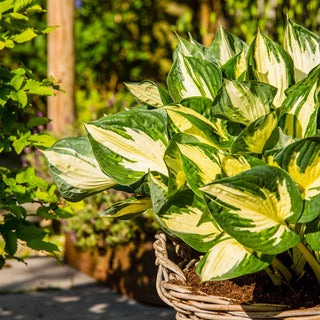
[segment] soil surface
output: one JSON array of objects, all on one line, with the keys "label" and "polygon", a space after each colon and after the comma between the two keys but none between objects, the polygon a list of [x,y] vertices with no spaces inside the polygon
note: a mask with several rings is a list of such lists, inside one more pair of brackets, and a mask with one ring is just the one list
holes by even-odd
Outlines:
[{"label": "soil surface", "polygon": [[192,287],[194,293],[201,292],[210,295],[221,296],[236,299],[238,303],[257,303],[280,304],[286,305],[296,309],[301,308],[314,307],[320,305],[320,287],[315,278],[311,275],[306,274],[300,279],[294,282],[289,285],[284,283],[280,286],[274,286],[268,275],[263,271],[253,274],[230,280],[201,282],[194,268],[185,272],[187,279],[187,285]]}]

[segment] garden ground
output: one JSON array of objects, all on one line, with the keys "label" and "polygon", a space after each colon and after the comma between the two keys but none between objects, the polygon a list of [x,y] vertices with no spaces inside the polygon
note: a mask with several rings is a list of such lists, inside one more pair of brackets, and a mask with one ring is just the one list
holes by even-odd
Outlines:
[{"label": "garden ground", "polygon": [[157,320],[169,320],[174,319],[174,311],[167,308],[150,306],[141,304],[125,296],[120,295],[116,293],[109,288],[99,284],[92,278],[65,265],[57,263],[55,259],[47,257],[34,257],[26,260],[27,266],[20,262],[14,261],[10,261],[7,267],[0,271],[0,319],[11,320],[36,320],[40,319],[53,320],[134,320],[150,319]]}]

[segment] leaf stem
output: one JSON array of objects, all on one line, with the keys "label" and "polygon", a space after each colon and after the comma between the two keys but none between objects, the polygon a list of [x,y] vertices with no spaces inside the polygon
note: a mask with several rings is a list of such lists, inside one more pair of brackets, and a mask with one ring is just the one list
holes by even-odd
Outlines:
[{"label": "leaf stem", "polygon": [[316,258],[302,242],[301,242],[297,244],[297,247],[301,252],[306,259],[310,266],[314,272],[318,282],[320,285],[320,264],[317,260]]},{"label": "leaf stem", "polygon": [[276,270],[280,271],[280,272],[283,276],[287,282],[288,283],[290,283],[292,279],[292,274],[291,272],[279,259],[275,258],[271,264]]},{"label": "leaf stem", "polygon": [[273,271],[272,271],[270,267],[265,268],[264,270],[268,275],[272,281],[275,286],[280,286],[282,282],[281,283],[281,278],[275,275]]}]

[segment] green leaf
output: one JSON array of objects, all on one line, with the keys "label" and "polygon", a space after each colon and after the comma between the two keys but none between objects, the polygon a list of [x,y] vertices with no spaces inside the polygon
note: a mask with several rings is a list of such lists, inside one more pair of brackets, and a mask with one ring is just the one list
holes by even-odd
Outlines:
[{"label": "green leaf", "polygon": [[112,187],[116,185],[116,182],[102,172],[93,154],[91,146],[87,138],[85,137],[78,137],[76,138],[67,138],[60,140],[51,147],[43,152],[47,160],[49,167],[51,173],[57,186],[59,191],[66,200],[76,202],[90,195]]},{"label": "green leaf", "polygon": [[32,28],[28,28],[20,34],[15,35],[11,37],[12,40],[17,43],[23,43],[31,40],[36,37],[37,37],[37,35]]},{"label": "green leaf", "polygon": [[303,203],[298,189],[295,183],[289,175],[282,169],[270,166],[257,166],[232,177],[222,179],[200,188],[208,201],[213,200],[225,208],[220,211],[211,211],[212,215],[222,228],[244,246],[256,251],[271,255],[281,253],[288,249],[293,247],[301,241],[300,237],[290,228],[289,223],[296,223],[302,212]]},{"label": "green leaf", "polygon": [[25,92],[26,91],[20,90],[18,91],[11,91],[10,94],[10,98],[14,101],[20,104],[20,107],[23,108],[27,105],[28,101],[28,98]]},{"label": "green leaf", "polygon": [[22,168],[16,175],[16,179],[17,183],[22,184],[26,184],[31,187],[34,188],[39,187],[45,189],[49,186],[48,185],[46,181],[36,175],[35,169],[31,167],[26,167],[28,168]]},{"label": "green leaf", "polygon": [[273,132],[277,128],[278,122],[278,116],[277,112],[272,112],[272,113],[257,119],[244,129],[236,139],[232,145],[231,150],[234,154],[240,153],[255,154],[260,154],[264,152],[265,147]]},{"label": "green leaf", "polygon": [[37,239],[43,239],[46,234],[46,232],[42,229],[30,223],[26,222],[27,223],[20,223],[17,227],[16,233],[18,238],[28,243],[32,240]]},{"label": "green leaf", "polygon": [[10,13],[7,15],[14,19],[24,21],[29,21],[29,18],[26,16],[22,14],[15,12],[11,12],[13,13]]},{"label": "green leaf", "polygon": [[307,242],[313,250],[320,251],[320,217],[318,216],[317,218],[310,222],[306,224],[305,236]]},{"label": "green leaf", "polygon": [[317,117],[319,106],[319,94],[320,88],[317,82],[312,85],[306,86],[296,87],[296,90],[291,92],[287,97],[283,103],[281,108],[284,115],[281,118],[279,124],[283,131],[285,135],[290,135],[294,138],[303,138],[315,135],[317,127]]},{"label": "green leaf", "polygon": [[43,251],[41,250],[53,253],[51,252],[59,251],[59,248],[55,244],[41,240],[37,239],[35,239],[28,241],[27,244],[30,248],[36,250],[41,251]]},{"label": "green leaf", "polygon": [[27,139],[29,143],[30,143],[35,147],[42,148],[46,148],[50,147],[56,142],[56,138],[51,135],[43,133],[39,134],[33,134]]},{"label": "green leaf", "polygon": [[45,219],[49,219],[54,220],[58,218],[58,217],[50,207],[49,207],[42,206],[38,208],[36,214],[40,217],[44,217]]},{"label": "green leaf", "polygon": [[1,14],[13,8],[14,6],[13,2],[15,1],[12,0],[5,0],[0,3],[0,14]]},{"label": "green leaf", "polygon": [[200,44],[198,43],[189,35],[190,39],[190,41],[187,40],[177,34],[175,35],[179,38],[179,42],[174,52],[173,56],[174,60],[176,60],[178,56],[179,52],[180,53],[184,56],[189,57],[199,58],[197,59],[205,60],[205,56],[204,54],[206,50],[206,48]]},{"label": "green leaf", "polygon": [[65,207],[61,208],[57,207],[59,208],[54,209],[55,214],[60,218],[66,219],[74,216],[74,213],[71,207]]},{"label": "green leaf", "polygon": [[255,80],[269,84],[277,88],[278,90],[273,102],[275,107],[280,107],[285,98],[285,90],[292,85],[294,81],[293,72],[293,65],[292,60],[288,53],[278,44],[269,39],[263,35],[259,31],[250,46],[248,53],[248,68],[250,79]]},{"label": "green leaf", "polygon": [[239,38],[233,34],[227,31],[219,24],[219,28],[214,40],[208,48],[206,52],[206,58],[214,57],[218,64],[223,65],[234,56],[242,51],[246,51],[248,47],[246,43]]},{"label": "green leaf", "polygon": [[320,195],[320,137],[310,137],[305,139],[302,139],[291,144],[274,156],[272,160],[269,161],[270,164],[279,166],[288,172],[299,188],[301,193],[301,196],[305,203],[303,213],[298,222],[304,223],[312,220],[319,215]]},{"label": "green leaf", "polygon": [[163,205],[167,202],[168,196],[168,185],[167,187],[168,182],[168,180],[166,184],[163,180],[164,177],[159,175],[155,175],[150,172],[149,171],[148,179],[149,177],[150,191],[151,200],[152,202],[152,206],[153,212],[157,214],[161,209]]},{"label": "green leaf", "polygon": [[285,50],[289,53],[293,61],[294,65],[294,69],[295,81],[298,82],[304,79],[313,68],[320,64],[320,38],[315,34],[301,26],[293,22],[288,19],[287,25],[285,30],[284,41],[284,46]]},{"label": "green leaf", "polygon": [[27,135],[23,135],[18,139],[14,141],[12,145],[14,148],[17,154],[20,154],[26,146],[30,145],[29,144]]},{"label": "green leaf", "polygon": [[16,75],[12,78],[10,83],[13,88],[18,91],[19,91],[22,85],[24,80],[24,76],[22,75],[18,75],[18,74]]},{"label": "green leaf", "polygon": [[28,79],[25,84],[23,88],[23,89],[28,91],[31,94],[46,96],[54,96],[54,93],[52,88],[34,79]]},{"label": "green leaf", "polygon": [[202,281],[217,280],[222,280],[234,278],[260,271],[266,268],[273,260],[274,256],[263,255],[245,247],[235,240],[226,235],[222,239],[218,239],[206,254],[200,261],[196,269]]},{"label": "green leaf", "polygon": [[131,219],[136,217],[140,215],[147,210],[152,208],[152,204],[151,199],[150,197],[140,196],[135,196],[137,197],[132,197],[128,199],[123,200],[113,205],[98,215],[103,216],[105,216],[120,219]]},{"label": "green leaf", "polygon": [[17,244],[17,236],[15,232],[7,230],[8,231],[2,232],[3,239],[5,240],[5,252],[10,256],[14,256],[16,252],[18,247]]},{"label": "green leaf", "polygon": [[156,217],[162,228],[172,234],[173,234],[181,239],[193,248],[201,252],[205,252],[211,248],[212,244],[217,237],[222,233],[210,215],[203,200],[197,196],[190,190],[185,190],[168,199],[168,200]]},{"label": "green leaf", "polygon": [[244,80],[246,75],[247,67],[246,51],[243,48],[242,51],[237,54],[230,59],[223,65],[222,64],[221,69],[223,73],[226,77],[227,79],[238,80]]},{"label": "green leaf", "polygon": [[213,103],[213,112],[216,116],[224,118],[247,125],[261,117],[266,115],[270,112],[270,108],[277,91],[277,89],[267,84],[254,81],[241,82],[239,81],[233,81],[225,79],[222,87]]},{"label": "green leaf", "polygon": [[45,117],[32,117],[27,123],[27,127],[30,128],[38,127],[44,125],[48,124],[51,120]]},{"label": "green leaf", "polygon": [[18,219],[22,217],[26,217],[27,216],[27,212],[25,208],[21,206],[13,205],[9,205],[11,206],[6,207],[9,211],[13,213]]},{"label": "green leaf", "polygon": [[14,10],[15,12],[24,10],[25,9],[29,6],[34,2],[36,1],[32,0],[15,0],[14,3]]},{"label": "green leaf", "polygon": [[179,101],[185,98],[196,96],[202,96],[213,100],[217,93],[217,92],[221,85],[222,77],[221,71],[217,65],[201,59],[191,57],[187,57],[178,52],[177,57],[172,66],[167,78],[167,83],[171,96],[175,101]]},{"label": "green leaf", "polygon": [[147,80],[140,83],[124,83],[133,96],[137,98],[141,102],[154,107],[160,107],[164,105],[169,104],[173,102],[167,90],[159,86],[151,81]]},{"label": "green leaf", "polygon": [[163,158],[167,142],[167,135],[164,115],[156,110],[151,110],[131,109],[129,110],[105,117],[99,120],[86,125],[86,130],[95,156],[102,170],[114,180],[123,185],[130,185],[138,181],[149,171],[156,171],[164,175],[168,174]]}]

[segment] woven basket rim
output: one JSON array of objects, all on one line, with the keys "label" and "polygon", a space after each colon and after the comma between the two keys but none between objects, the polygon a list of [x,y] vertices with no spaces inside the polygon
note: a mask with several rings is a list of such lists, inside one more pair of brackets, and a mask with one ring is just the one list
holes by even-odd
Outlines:
[{"label": "woven basket rim", "polygon": [[[169,259],[167,249],[167,236],[163,233],[157,233],[154,247],[156,258],[156,265],[158,265],[157,282],[157,292],[162,300],[177,311],[176,319],[181,320],[185,320],[190,319],[195,320],[218,319],[228,320],[265,319],[306,320],[313,320],[320,319],[320,306],[308,308],[295,309],[285,305],[256,303],[248,304],[241,304],[234,299],[224,297],[216,296],[194,291],[191,287],[186,284],[186,277],[183,270],[174,262]],[[179,255],[184,257],[183,248],[180,244],[175,244],[176,251],[180,251]],[[193,267],[198,260],[193,260],[188,263],[186,268]],[[169,280],[176,280],[173,283]]]}]

